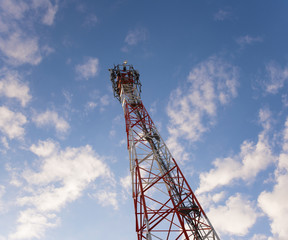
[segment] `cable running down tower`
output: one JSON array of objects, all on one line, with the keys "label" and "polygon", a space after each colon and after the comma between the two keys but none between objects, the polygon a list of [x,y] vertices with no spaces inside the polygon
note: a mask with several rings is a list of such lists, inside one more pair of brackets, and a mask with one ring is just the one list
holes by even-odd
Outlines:
[{"label": "cable running down tower", "polygon": [[127,137],[127,145],[129,153],[131,177],[132,181],[132,191],[134,203],[136,223],[137,240],[156,240],[160,239],[165,240],[220,240],[217,234],[197,199],[176,162],[172,156],[142,102],[141,97],[141,83],[139,79],[140,73],[125,62],[109,69],[114,95],[121,103],[124,111]]}]

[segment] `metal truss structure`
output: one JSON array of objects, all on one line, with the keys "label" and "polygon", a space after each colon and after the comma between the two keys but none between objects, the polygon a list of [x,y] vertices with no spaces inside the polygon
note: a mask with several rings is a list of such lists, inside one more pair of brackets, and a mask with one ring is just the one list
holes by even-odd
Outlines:
[{"label": "metal truss structure", "polygon": [[155,239],[172,240],[221,240],[218,236],[180,169],[176,162],[172,156],[142,102],[140,94],[141,92],[141,84],[139,78],[139,72],[134,69],[132,65],[128,65],[126,61],[123,64],[115,66],[113,69],[109,69],[114,95],[121,103],[124,111],[126,126],[128,151],[129,150],[130,167],[132,182],[132,190],[135,210],[137,239],[142,240],[146,239],[149,240]]}]

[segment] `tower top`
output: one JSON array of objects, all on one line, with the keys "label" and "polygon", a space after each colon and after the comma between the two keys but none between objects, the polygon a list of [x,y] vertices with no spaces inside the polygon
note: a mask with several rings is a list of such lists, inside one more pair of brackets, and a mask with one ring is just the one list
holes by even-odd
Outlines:
[{"label": "tower top", "polygon": [[126,85],[126,86],[129,85],[134,86],[138,91],[140,95],[141,91],[141,85],[140,78],[139,80],[140,75],[138,71],[134,69],[133,65],[128,65],[126,59],[122,64],[114,65],[114,68],[108,69],[110,72],[110,79],[112,83],[113,93],[114,91],[114,97],[116,97],[120,102],[121,94],[121,88]]}]

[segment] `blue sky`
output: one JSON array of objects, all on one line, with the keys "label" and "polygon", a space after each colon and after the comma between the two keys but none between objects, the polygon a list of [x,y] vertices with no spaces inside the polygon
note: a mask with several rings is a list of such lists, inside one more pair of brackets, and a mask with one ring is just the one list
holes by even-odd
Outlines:
[{"label": "blue sky", "polygon": [[139,1],[121,0],[117,1],[0,0],[0,202],[0,240],[29,239],[76,239],[136,239],[133,204],[130,191],[129,165],[124,120],[121,105],[113,96],[107,69],[126,60],[139,70],[142,83],[142,100],[209,217],[221,239],[258,240],[285,240],[288,234],[287,218],[288,214],[288,95],[287,91],[288,73],[288,1],[250,1],[207,0],[199,1]]}]

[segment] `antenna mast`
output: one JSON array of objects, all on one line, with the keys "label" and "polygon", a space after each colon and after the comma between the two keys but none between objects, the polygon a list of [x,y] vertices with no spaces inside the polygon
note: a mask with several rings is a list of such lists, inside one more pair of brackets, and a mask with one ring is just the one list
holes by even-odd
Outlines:
[{"label": "antenna mast", "polygon": [[120,102],[123,108],[125,118],[127,138],[127,145],[129,153],[131,177],[132,181],[132,189],[135,211],[137,240],[154,240],[158,239],[169,240],[220,240],[217,234],[176,162],[172,156],[142,102],[141,97],[141,83],[139,79],[140,73],[125,61],[123,64],[114,66],[114,68],[109,69],[114,95]]}]

